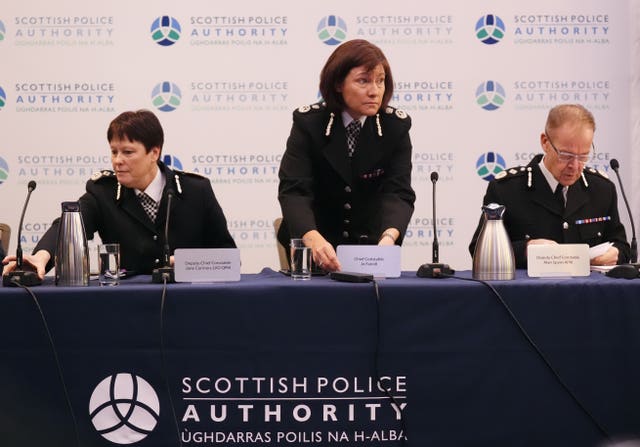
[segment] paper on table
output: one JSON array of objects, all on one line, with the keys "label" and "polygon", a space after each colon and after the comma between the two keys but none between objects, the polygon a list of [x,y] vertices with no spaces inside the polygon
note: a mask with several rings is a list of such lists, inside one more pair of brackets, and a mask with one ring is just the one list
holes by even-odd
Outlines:
[{"label": "paper on table", "polygon": [[589,251],[590,257],[590,259],[593,259],[605,253],[609,248],[613,246],[613,242],[606,242],[590,247]]},{"label": "paper on table", "polygon": [[615,265],[591,265],[589,269],[593,272],[607,273],[613,268],[617,266]]}]

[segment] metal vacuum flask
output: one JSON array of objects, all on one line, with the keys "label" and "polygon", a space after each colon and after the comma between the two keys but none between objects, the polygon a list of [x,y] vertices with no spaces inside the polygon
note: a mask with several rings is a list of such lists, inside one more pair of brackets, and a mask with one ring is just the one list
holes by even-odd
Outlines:
[{"label": "metal vacuum flask", "polygon": [[55,259],[55,284],[59,286],[88,286],[90,273],[89,262],[89,253],[87,240],[79,204],[78,202],[61,202],[62,214],[60,220]]},{"label": "metal vacuum flask", "polygon": [[509,238],[502,219],[505,210],[504,206],[494,203],[482,207],[484,215],[484,222],[475,249],[473,257],[473,278],[483,280],[510,280],[515,278],[515,259],[512,245]]}]

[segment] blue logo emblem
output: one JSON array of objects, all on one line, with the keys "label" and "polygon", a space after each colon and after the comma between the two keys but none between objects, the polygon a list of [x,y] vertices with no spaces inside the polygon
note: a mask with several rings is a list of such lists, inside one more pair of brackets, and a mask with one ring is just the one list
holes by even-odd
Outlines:
[{"label": "blue logo emblem", "polygon": [[176,84],[166,81],[155,86],[152,92],[152,101],[154,106],[159,110],[165,112],[170,112],[176,109],[180,105],[182,96],[180,89]]},{"label": "blue logo emblem", "polygon": [[479,157],[476,163],[476,172],[481,178],[487,181],[493,180],[497,174],[506,168],[506,164],[504,158],[500,154],[493,152],[487,152]]},{"label": "blue logo emblem", "polygon": [[181,35],[181,27],[177,19],[169,16],[161,16],[154,20],[150,28],[152,38],[158,45],[165,46],[170,46],[177,42]]},{"label": "blue logo emblem", "polygon": [[7,163],[4,159],[0,157],[0,184],[4,183],[8,178],[9,171],[9,167]]},{"label": "blue logo emblem", "polygon": [[6,94],[2,87],[0,85],[0,111],[6,104]]},{"label": "blue logo emblem", "polygon": [[487,81],[479,85],[476,91],[476,101],[479,106],[486,110],[491,111],[495,110],[501,107],[504,103],[506,95],[504,88],[498,83],[494,81]]},{"label": "blue logo emblem", "polygon": [[171,168],[179,170],[183,170],[183,167],[181,162],[178,158],[174,156],[169,154],[165,154],[162,159],[163,163],[167,166]]},{"label": "blue logo emblem", "polygon": [[0,23],[0,42],[4,40],[6,32],[6,30],[3,22],[1,20]]},{"label": "blue logo emblem", "polygon": [[321,19],[317,27],[317,33],[320,40],[327,45],[338,45],[346,39],[347,25],[343,19],[334,15],[330,15]]},{"label": "blue logo emblem", "polygon": [[489,14],[480,18],[477,22],[475,27],[476,37],[483,43],[489,45],[495,44],[501,41],[504,37],[506,28],[504,23],[501,18],[493,14]]}]

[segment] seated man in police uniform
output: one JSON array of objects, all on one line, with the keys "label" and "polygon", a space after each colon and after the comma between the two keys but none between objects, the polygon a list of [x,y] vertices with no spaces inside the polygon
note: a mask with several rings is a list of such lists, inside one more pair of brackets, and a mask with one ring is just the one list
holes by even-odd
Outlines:
[{"label": "seated man in police uniform", "polygon": [[[87,182],[85,194],[79,199],[80,207],[86,232],[90,240],[97,231],[103,243],[120,243],[121,265],[126,270],[149,275],[154,268],[163,266],[164,231],[169,191],[173,195],[170,212],[169,245],[171,253],[177,248],[236,248],[235,243],[228,230],[226,220],[213,192],[210,181],[202,176],[171,169],[159,160],[164,140],[163,130],[157,117],[148,110],[123,112],[111,122],[106,135],[110,145],[113,171],[105,170],[97,173]],[[53,267],[59,219],[56,219],[35,248],[32,255],[24,257],[25,264],[31,264],[41,278]],[[7,257],[4,274],[15,268],[15,257]]]},{"label": "seated man in police uniform", "polygon": [[[614,243],[607,252],[591,260],[592,265],[611,265],[628,262],[630,251],[624,228],[619,219],[615,186],[603,173],[585,166],[592,156],[595,121],[593,115],[581,105],[563,104],[552,108],[549,112],[544,132],[540,135],[540,143],[544,153],[534,157],[528,165],[506,170],[497,175],[489,184],[483,201],[485,205],[493,202],[505,206],[504,224],[513,246],[517,268],[527,268],[526,248],[530,244],[583,243],[593,246],[605,242]],[[482,217],[469,247],[472,257],[483,224]]]}]

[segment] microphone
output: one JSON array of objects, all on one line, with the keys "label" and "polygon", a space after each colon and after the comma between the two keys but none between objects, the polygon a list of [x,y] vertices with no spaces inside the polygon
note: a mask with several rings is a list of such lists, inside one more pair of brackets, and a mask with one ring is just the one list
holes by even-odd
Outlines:
[{"label": "microphone", "polygon": [[437,172],[431,172],[430,178],[433,186],[432,193],[432,202],[433,206],[432,210],[433,230],[432,257],[432,262],[421,265],[416,273],[418,277],[435,278],[443,277],[443,275],[451,275],[456,272],[446,264],[439,263],[439,245],[437,237],[436,218],[436,183],[439,177]]},{"label": "microphone", "polygon": [[28,182],[28,193],[22,211],[18,229],[18,237],[16,253],[16,267],[14,270],[3,276],[3,286],[33,286],[40,285],[42,281],[34,270],[23,270],[23,253],[21,243],[21,235],[25,213],[31,194],[36,189],[36,182],[32,180]]},{"label": "microphone", "polygon": [[170,264],[170,249],[168,235],[169,237],[169,223],[172,199],[174,195],[173,189],[167,186],[167,206],[165,223],[164,234],[163,261],[163,267],[157,268],[152,271],[152,283],[162,283],[166,281],[168,283],[175,283],[175,276],[174,269]]},{"label": "microphone", "polygon": [[629,278],[635,278],[640,276],[640,264],[637,264],[637,242],[635,234],[635,227],[632,214],[630,208],[618,170],[619,168],[619,162],[616,158],[610,160],[610,166],[615,173],[616,174],[624,202],[628,213],[631,226],[631,250],[630,263],[616,266],[607,272],[607,276]]}]

